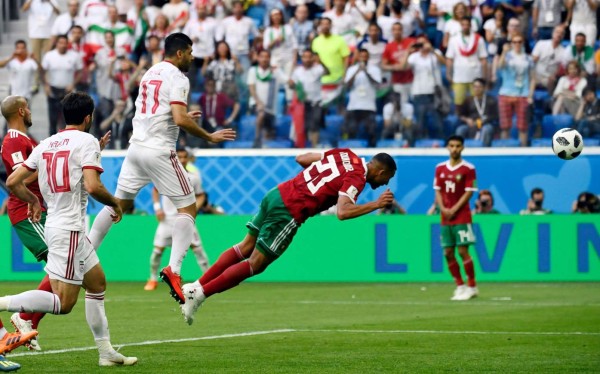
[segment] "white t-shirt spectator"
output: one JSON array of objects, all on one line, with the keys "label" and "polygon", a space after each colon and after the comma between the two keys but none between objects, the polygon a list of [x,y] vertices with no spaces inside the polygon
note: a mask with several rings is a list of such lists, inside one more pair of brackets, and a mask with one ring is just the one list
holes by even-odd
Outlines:
[{"label": "white t-shirt spectator", "polygon": [[539,58],[535,66],[535,71],[538,76],[543,77],[548,77],[556,75],[561,65],[565,65],[565,48],[559,43],[556,49],[552,44],[552,40],[540,40],[535,45],[532,52],[532,57],[537,57]]},{"label": "white t-shirt spectator", "polygon": [[85,21],[86,27],[90,25],[102,25],[108,22],[108,7],[105,1],[98,0],[85,0],[80,6],[79,15],[80,19],[84,19]]},{"label": "white t-shirt spectator", "polygon": [[321,64],[314,64],[311,68],[307,69],[301,65],[296,67],[292,74],[291,79],[297,84],[302,83],[305,94],[305,101],[308,101],[312,103],[316,103],[321,101],[321,77],[325,74],[325,70]]},{"label": "white t-shirt spectator", "polygon": [[373,43],[369,37],[368,39],[364,40],[358,44],[358,49],[366,49],[369,53],[369,59],[368,63],[373,65],[380,66],[382,59],[382,55],[385,49],[387,42],[383,40],[378,40],[377,43]]},{"label": "white t-shirt spectator", "polygon": [[384,121],[391,121],[394,123],[402,123],[402,120],[407,119],[412,121],[414,114],[414,109],[413,105],[407,102],[401,104],[400,112],[395,114],[394,109],[394,103],[390,102],[385,104],[383,108],[383,117]]},{"label": "white t-shirt spectator", "polygon": [[162,8],[161,12],[166,16],[169,21],[170,25],[177,21],[182,19],[189,14],[189,5],[187,2],[183,1],[177,4],[171,3],[166,3]]},{"label": "white t-shirt spectator", "polygon": [[55,49],[45,53],[42,62],[42,68],[47,72],[46,76],[49,85],[53,87],[63,89],[70,85],[74,84],[75,73],[83,68],[83,63],[81,58],[78,53],[68,50],[65,54],[61,54]]},{"label": "white t-shirt spectator", "polygon": [[431,52],[424,56],[419,52],[415,52],[410,55],[408,59],[408,64],[413,72],[414,78],[411,88],[411,95],[430,95],[434,94],[435,85],[441,83],[441,76],[439,63],[435,55]]},{"label": "white t-shirt spectator", "polygon": [[278,28],[270,27],[266,28],[263,34],[263,48],[269,51],[269,45],[281,36],[283,40],[279,45],[274,46],[271,50],[271,64],[274,66],[280,66],[282,67],[296,62],[296,56],[293,51],[298,49],[298,45],[292,27],[289,25],[283,25]]},{"label": "white t-shirt spectator", "polygon": [[63,35],[67,35],[70,30],[72,26],[76,25],[80,26],[84,28],[86,27],[84,22],[85,20],[78,16],[73,17],[67,12],[61,14],[55,19],[51,29],[50,35],[53,36]]},{"label": "white t-shirt spectator", "polygon": [[480,59],[487,57],[487,52],[485,47],[484,38],[472,32],[467,38],[460,34],[450,39],[446,53],[446,57],[453,59],[453,82],[458,83],[472,83],[474,79],[481,77],[481,64]]},{"label": "white t-shirt spectator", "polygon": [[[438,11],[446,13],[452,16],[454,6],[459,3],[464,3],[468,8],[470,4],[468,0],[432,0],[430,4],[435,4],[438,10]],[[445,24],[446,22],[443,16],[439,16],[437,23],[437,30],[442,31],[444,30]]]},{"label": "white t-shirt spectator", "polygon": [[[447,20],[444,26],[444,33],[448,33],[450,38],[460,34],[462,30],[462,28],[460,22],[454,19]],[[478,28],[478,26],[477,22],[473,19],[471,21],[471,31],[473,32],[477,32]],[[495,22],[494,25],[495,27]]]},{"label": "white t-shirt spectator", "polygon": [[194,42],[192,48],[192,55],[196,58],[205,58],[213,55],[215,48],[215,37],[218,26],[218,21],[211,17],[208,17],[203,20],[196,19],[188,21],[182,32],[188,35]]},{"label": "white t-shirt spectator", "polygon": [[256,25],[252,19],[244,16],[238,20],[234,16],[230,16],[223,19],[222,21],[216,37],[217,41],[224,39],[229,45],[231,49],[231,53],[234,55],[247,55],[249,52],[249,38],[257,36],[258,32]]},{"label": "white t-shirt spectator", "polygon": [[21,62],[16,58],[14,58],[5,66],[9,72],[10,95],[22,96],[28,99],[31,99],[31,88],[33,84],[34,73],[36,72],[38,67],[36,62],[32,59],[28,58]]},{"label": "white t-shirt spectator", "polygon": [[369,23],[363,16],[361,12],[364,14],[369,13],[375,13],[376,9],[376,5],[374,0],[355,0],[356,7],[352,7],[349,0],[345,8],[345,13],[349,14],[355,21],[355,29],[362,35],[366,33]]},{"label": "white t-shirt spectator", "polygon": [[51,2],[58,8],[54,0],[42,1],[44,0],[33,0],[28,11],[28,35],[30,39],[48,39],[51,34],[51,29],[55,18],[54,7],[49,3]]},{"label": "white t-shirt spectator", "polygon": [[[265,70],[258,66],[253,66],[248,70],[247,81],[248,86],[254,85],[257,98],[265,105],[265,112],[272,114],[277,113],[278,100],[277,99],[279,89],[281,85],[287,82],[287,77],[281,69],[273,68]],[[249,106],[255,105],[254,97],[250,97]]]},{"label": "white t-shirt spectator", "polygon": [[343,37],[349,47],[356,46],[356,37],[355,32],[357,23],[354,17],[349,14],[350,13],[345,12],[340,15],[336,13],[335,9],[330,10],[330,11],[323,13],[323,18],[328,18],[332,21],[331,32],[333,34],[339,35]]},{"label": "white t-shirt spectator", "polygon": [[[367,65],[366,69],[370,76],[374,79],[376,83],[371,82],[364,71],[359,72],[355,77],[349,93],[349,101],[347,106],[347,110],[355,110],[376,111],[376,97],[378,85],[381,81],[381,71],[379,67],[372,65]],[[347,69],[345,79],[345,83],[349,82],[359,68],[360,64],[356,64]]]},{"label": "white t-shirt spectator", "polygon": [[407,36],[404,23],[403,23],[401,18],[397,18],[392,16],[381,16],[377,18],[377,23],[382,31],[382,37],[388,41],[393,39],[392,30],[394,24],[399,23],[403,25],[403,37]]}]

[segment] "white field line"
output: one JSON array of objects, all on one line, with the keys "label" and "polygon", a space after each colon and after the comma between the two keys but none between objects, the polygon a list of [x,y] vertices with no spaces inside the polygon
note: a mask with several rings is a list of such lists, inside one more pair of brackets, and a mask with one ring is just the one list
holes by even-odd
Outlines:
[{"label": "white field line", "polygon": [[[276,330],[271,330],[209,336],[201,337],[177,339],[144,341],[142,342],[114,345],[115,348],[119,349],[123,347],[154,345],[195,341],[223,339],[252,336],[285,333],[342,333],[365,334],[434,334],[477,335],[519,335],[542,336],[600,336],[600,332],[529,332],[517,331],[513,332],[509,331],[459,331],[427,330],[360,330],[338,329],[280,329]],[[57,350],[11,354],[10,358],[16,357],[58,354],[82,351],[94,350],[98,347],[80,347]]]}]

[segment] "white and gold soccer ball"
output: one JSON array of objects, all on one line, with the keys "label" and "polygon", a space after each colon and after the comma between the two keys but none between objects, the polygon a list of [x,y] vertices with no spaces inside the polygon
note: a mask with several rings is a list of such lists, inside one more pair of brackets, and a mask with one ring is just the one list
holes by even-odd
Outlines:
[{"label": "white and gold soccer ball", "polygon": [[583,139],[579,132],[572,128],[564,128],[559,130],[553,135],[552,142],[552,148],[554,153],[560,158],[566,160],[570,160],[579,156],[584,148]]}]

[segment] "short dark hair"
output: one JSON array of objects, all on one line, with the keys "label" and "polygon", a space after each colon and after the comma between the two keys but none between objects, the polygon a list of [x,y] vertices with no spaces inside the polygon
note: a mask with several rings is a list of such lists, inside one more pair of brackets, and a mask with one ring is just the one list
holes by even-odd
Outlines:
[{"label": "short dark hair", "polygon": [[585,36],[587,35],[581,32],[580,32],[576,34],[576,37],[581,37],[579,36],[586,38],[588,38]]},{"label": "short dark hair", "polygon": [[26,48],[27,46],[27,42],[25,40],[21,39],[20,39],[16,41],[15,41],[14,45],[15,47],[20,44],[24,44]]},{"label": "short dark hair", "polygon": [[56,42],[58,42],[58,40],[63,39],[65,39],[68,43],[68,36],[64,34],[60,34],[62,35],[58,35],[56,38]]},{"label": "short dark hair", "polygon": [[593,89],[589,87],[587,87],[583,90],[582,95],[582,96],[586,96],[587,94],[592,93],[593,93],[595,97],[596,95],[596,91]]},{"label": "short dark hair", "polygon": [[67,125],[79,125],[83,123],[86,116],[94,114],[94,101],[89,94],[81,92],[73,92],[68,94],[62,99],[61,103],[63,110],[63,115]]},{"label": "short dark hair", "polygon": [[176,153],[182,152],[186,152],[186,155],[190,153],[188,151],[185,147],[179,146],[176,149]]},{"label": "short dark hair", "polygon": [[473,83],[477,82],[481,84],[485,87],[487,83],[485,79],[481,78],[477,78],[475,79],[474,79]]},{"label": "short dark hair", "polygon": [[537,194],[545,192],[543,191],[544,190],[538,187],[531,189],[530,197],[533,198],[534,195]]},{"label": "short dark hair", "polygon": [[72,26],[71,26],[70,30],[69,28],[70,31],[76,29],[80,29],[83,33],[84,31],[84,30],[82,26],[76,24]]},{"label": "short dark hair", "polygon": [[386,170],[395,172],[398,169],[394,160],[389,154],[385,153],[379,153],[374,156],[373,156],[372,160],[378,163],[386,169]]},{"label": "short dark hair", "polygon": [[319,23],[326,20],[327,21],[331,24],[332,24],[332,20],[330,18],[326,17],[322,17],[322,19],[321,17]]},{"label": "short dark hair", "polygon": [[176,55],[177,51],[185,50],[193,44],[192,40],[185,34],[181,33],[173,33],[166,37],[165,42],[165,46],[164,48],[166,57],[171,57]]},{"label": "short dark hair", "polygon": [[446,144],[446,146],[452,141],[457,141],[461,143],[461,145],[464,145],[464,139],[462,136],[458,135],[451,135],[451,136],[447,138],[445,146]]},{"label": "short dark hair", "polygon": [[364,48],[360,48],[358,52],[361,53],[367,53],[369,56],[370,54],[368,50]]}]

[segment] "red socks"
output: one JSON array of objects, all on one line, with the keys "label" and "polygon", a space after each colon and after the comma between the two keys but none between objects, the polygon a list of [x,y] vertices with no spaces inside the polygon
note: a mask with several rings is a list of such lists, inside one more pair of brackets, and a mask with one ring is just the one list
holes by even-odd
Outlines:
[{"label": "red socks", "polygon": [[218,259],[202,276],[199,280],[200,284],[203,286],[219,276],[228,268],[233,265],[238,263],[244,259],[242,254],[237,245],[222,253]]},{"label": "red socks", "polygon": [[453,261],[448,263],[448,268],[451,274],[454,279],[457,286],[465,285],[461,275],[459,266],[455,259]]},{"label": "red socks", "polygon": [[473,264],[472,258],[467,259],[469,260],[464,260],[463,262],[463,266],[468,279],[468,283],[467,281],[469,287],[474,287],[476,286],[475,277],[474,265]]},{"label": "red socks", "polygon": [[235,264],[229,267],[213,280],[207,283],[202,285],[204,291],[204,295],[208,297],[216,293],[220,293],[236,286],[244,280],[252,276],[253,272],[251,265],[248,261],[244,261]]},{"label": "red socks", "polygon": [[[45,315],[45,313],[20,313],[19,315],[21,319],[32,322],[32,328],[36,330],[40,321]],[[52,290],[48,274],[43,279],[39,285],[37,289],[43,291],[52,293]]]}]

